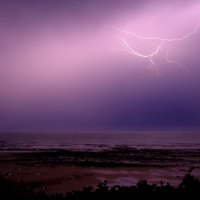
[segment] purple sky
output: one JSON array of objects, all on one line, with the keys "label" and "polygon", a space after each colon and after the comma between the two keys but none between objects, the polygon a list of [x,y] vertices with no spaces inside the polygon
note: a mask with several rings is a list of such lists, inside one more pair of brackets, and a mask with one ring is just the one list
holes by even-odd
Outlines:
[{"label": "purple sky", "polygon": [[[168,46],[167,42],[153,59],[155,65],[149,67],[150,62],[149,58],[144,58],[129,53],[120,38],[124,38],[132,48],[143,55],[152,53],[161,41],[143,40],[119,31],[121,29],[144,37],[156,37],[169,39],[182,37],[193,31],[200,24],[200,0],[171,0],[155,1],[143,0],[139,1],[129,0],[50,0],[46,1],[32,0],[0,0],[0,131],[57,131],[118,130],[200,130],[200,59],[199,55],[200,49],[200,28],[187,38],[180,41],[170,42],[169,57],[185,67],[182,67],[174,62],[167,62],[165,58]],[[126,51],[121,51],[124,47]]]}]

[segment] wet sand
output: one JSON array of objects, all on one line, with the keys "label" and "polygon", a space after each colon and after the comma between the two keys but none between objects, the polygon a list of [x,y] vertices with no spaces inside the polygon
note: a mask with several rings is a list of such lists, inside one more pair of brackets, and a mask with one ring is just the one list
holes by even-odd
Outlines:
[{"label": "wet sand", "polygon": [[200,150],[141,150],[120,148],[107,151],[97,152],[86,152],[55,150],[33,152],[23,151],[0,151],[0,174],[10,181],[18,183],[22,180],[31,187],[37,190],[45,190],[49,193],[65,193],[70,191],[82,189],[83,187],[90,186],[94,187],[99,183],[107,179],[109,185],[135,185],[139,179],[146,179],[151,183],[155,183],[159,184],[161,180],[165,182],[168,182],[173,185],[177,185],[190,167],[194,167],[193,174],[200,178]]}]

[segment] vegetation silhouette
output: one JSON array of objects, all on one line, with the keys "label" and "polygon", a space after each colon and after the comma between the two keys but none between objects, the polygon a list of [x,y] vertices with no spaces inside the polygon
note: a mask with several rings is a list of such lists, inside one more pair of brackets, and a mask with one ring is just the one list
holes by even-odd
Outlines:
[{"label": "vegetation silhouette", "polygon": [[109,187],[106,180],[100,183],[94,188],[90,186],[89,187],[85,187],[81,190],[66,193],[66,195],[59,194],[55,194],[49,195],[45,190],[38,192],[33,191],[32,189],[25,184],[22,179],[20,183],[16,184],[7,181],[4,177],[0,177],[0,199],[5,200],[9,199],[9,200],[13,199],[28,200],[26,199],[33,200],[74,200],[85,199],[89,200],[96,199],[94,200],[107,199],[124,199],[122,200],[129,199],[154,198],[165,199],[177,197],[177,198],[181,198],[200,199],[200,180],[193,176],[189,170],[188,172],[183,178],[179,185],[176,187],[172,186],[168,183],[161,182],[160,185],[154,184],[150,184],[145,180],[141,180],[134,186],[123,186],[117,185]]}]

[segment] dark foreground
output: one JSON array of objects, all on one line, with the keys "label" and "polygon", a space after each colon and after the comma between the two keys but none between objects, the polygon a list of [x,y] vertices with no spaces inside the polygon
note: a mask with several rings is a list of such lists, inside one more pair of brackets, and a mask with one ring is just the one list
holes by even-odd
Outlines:
[{"label": "dark foreground", "polygon": [[[37,150],[33,151],[13,149],[11,150],[0,150],[0,175],[1,179],[0,188],[0,199],[68,199],[103,199],[107,198],[120,199],[132,199],[146,195],[161,196],[161,200],[168,195],[172,197],[177,196],[192,196],[200,194],[200,171],[200,149],[181,150],[159,149],[135,149],[122,146],[108,150],[96,152],[86,151],[52,150]],[[190,171],[187,170],[192,168],[192,176]]]},{"label": "dark foreground", "polygon": [[22,181],[18,184],[14,184],[7,181],[1,176],[0,183],[0,199],[6,200],[9,199],[19,199],[23,200],[27,199],[32,200],[60,200],[64,199],[68,200],[75,199],[119,199],[130,199],[153,198],[166,199],[170,198],[174,199],[175,197],[179,199],[183,198],[192,199],[199,199],[200,195],[200,181],[196,178],[189,172],[185,176],[179,185],[176,187],[171,186],[169,183],[165,184],[164,185],[161,181],[160,185],[154,184],[150,184],[145,180],[141,180],[134,186],[120,186],[118,185],[110,187],[108,186],[106,181],[103,182],[97,185],[96,188],[90,187],[85,187],[81,190],[77,191],[69,192],[64,195],[58,194],[50,194],[52,195],[47,194],[45,190],[37,192],[34,191],[30,188]]}]

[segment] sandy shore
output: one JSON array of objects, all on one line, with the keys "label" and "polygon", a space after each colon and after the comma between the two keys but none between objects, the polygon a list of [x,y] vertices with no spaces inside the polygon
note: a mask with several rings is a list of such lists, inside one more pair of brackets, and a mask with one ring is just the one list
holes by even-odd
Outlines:
[{"label": "sandy shore", "polygon": [[[46,152],[19,152],[0,152],[0,174],[8,180],[19,183],[22,180],[36,190],[44,189],[49,193],[63,193],[80,189],[87,186],[95,186],[102,181],[107,180],[109,185],[126,185],[128,186],[136,184],[139,179],[146,179],[151,183],[155,183],[159,184],[161,180],[165,182],[170,182],[170,184],[177,185],[190,167],[195,167],[193,174],[200,178],[200,161],[197,150],[188,152],[183,151],[179,153],[173,154],[161,152],[158,155],[156,159],[151,158],[152,150],[144,151],[138,153],[142,160],[140,162],[136,162],[128,158],[122,162],[121,160],[124,155],[129,156],[131,155],[136,158],[138,157],[136,150],[133,156],[132,153],[134,152],[128,151],[113,151],[111,157],[108,156],[109,152],[98,153],[84,152]],[[66,162],[59,162],[59,158],[62,158]],[[181,154],[184,159],[180,159]],[[107,166],[109,162],[111,166]],[[117,165],[113,162],[114,159]]]}]

